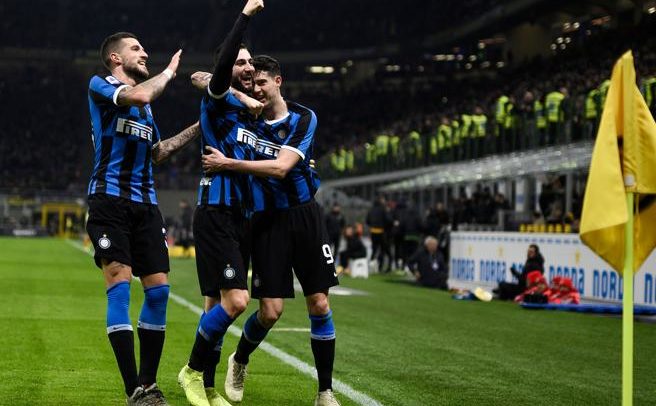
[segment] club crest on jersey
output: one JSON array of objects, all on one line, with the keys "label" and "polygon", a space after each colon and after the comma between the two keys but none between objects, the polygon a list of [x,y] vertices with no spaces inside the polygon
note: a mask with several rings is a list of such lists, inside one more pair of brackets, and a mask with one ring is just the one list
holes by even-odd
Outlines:
[{"label": "club crest on jersey", "polygon": [[103,249],[108,249],[110,246],[111,248],[111,241],[107,238],[106,234],[102,234],[104,235],[98,240],[98,246]]},{"label": "club crest on jersey", "polygon": [[148,126],[128,119],[122,118],[118,118],[117,123],[116,131],[128,135],[133,135],[148,141],[152,141],[152,128]]},{"label": "club crest on jersey", "polygon": [[278,138],[282,140],[284,140],[285,139],[287,135],[287,131],[284,129],[279,129],[277,133]]},{"label": "club crest on jersey", "polygon": [[227,266],[224,270],[224,277],[227,279],[232,279],[236,276],[236,272],[235,269],[230,266],[230,264],[227,264]]},{"label": "club crest on jersey", "polygon": [[256,275],[253,280],[253,285],[256,287],[260,287],[261,283],[261,282],[258,276]]}]

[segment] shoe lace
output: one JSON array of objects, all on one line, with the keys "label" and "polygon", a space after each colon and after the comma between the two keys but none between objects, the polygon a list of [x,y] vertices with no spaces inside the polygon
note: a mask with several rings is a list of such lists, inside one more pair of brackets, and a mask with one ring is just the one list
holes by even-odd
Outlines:
[{"label": "shoe lace", "polygon": [[159,406],[168,405],[162,391],[156,386],[144,392],[145,397],[144,398],[144,404],[148,406]]},{"label": "shoe lace", "polygon": [[238,389],[243,389],[244,385],[244,381],[246,377],[247,371],[246,365],[242,365],[235,362],[233,372],[233,386]]}]

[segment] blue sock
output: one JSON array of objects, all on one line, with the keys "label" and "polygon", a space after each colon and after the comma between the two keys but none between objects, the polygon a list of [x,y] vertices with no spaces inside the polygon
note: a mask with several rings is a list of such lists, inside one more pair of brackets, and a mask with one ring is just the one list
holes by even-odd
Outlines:
[{"label": "blue sock", "polygon": [[211,343],[218,343],[223,337],[229,326],[233,323],[234,319],[231,318],[220,304],[216,304],[200,321],[200,325],[198,331],[201,336]]},{"label": "blue sock", "polygon": [[148,330],[163,331],[166,329],[166,316],[167,306],[170,289],[170,285],[166,284],[151,287],[144,290],[145,298],[141,311],[138,324],[138,327]]},{"label": "blue sock", "polygon": [[210,358],[218,360],[220,356],[220,350],[225,333],[234,320],[229,316],[221,305],[217,304],[201,318],[189,362],[189,367],[197,371],[204,371],[209,367],[207,360]]},{"label": "blue sock", "polygon": [[318,316],[310,315],[309,317],[311,321],[311,338],[318,340],[330,340],[335,339],[335,328],[333,322],[332,315],[332,311],[330,311],[325,315]]},{"label": "blue sock", "polygon": [[116,284],[107,289],[107,295],[108,301],[106,321],[107,331],[108,335],[113,332],[126,330],[133,331],[128,311],[130,300],[130,285],[128,281],[124,281]]},{"label": "blue sock", "polygon": [[149,386],[156,382],[156,377],[159,364],[165,339],[166,319],[166,313],[169,294],[170,289],[169,285],[165,284],[151,287],[144,289],[145,297],[138,323],[138,334],[140,341],[140,368],[139,375],[140,385]]},{"label": "blue sock", "polygon": [[139,384],[134,351],[134,345],[133,330],[128,312],[130,299],[130,285],[128,281],[124,281],[111,286],[106,292],[108,301],[106,318],[107,334],[117,361],[118,366],[123,380],[126,394],[130,396]]},{"label": "blue sock", "polygon": [[235,361],[241,364],[248,364],[250,355],[265,338],[269,331],[270,330],[261,325],[261,324],[257,318],[258,311],[252,313],[244,325],[241,337],[234,357]]}]

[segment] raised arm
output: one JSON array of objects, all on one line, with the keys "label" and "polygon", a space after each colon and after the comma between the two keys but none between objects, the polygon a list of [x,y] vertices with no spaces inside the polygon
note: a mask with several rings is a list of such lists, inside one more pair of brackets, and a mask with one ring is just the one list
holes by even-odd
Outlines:
[{"label": "raised arm", "polygon": [[173,56],[169,64],[165,70],[159,74],[135,86],[127,86],[119,92],[117,99],[117,105],[126,105],[143,106],[150,103],[160,95],[170,80],[174,78],[179,65],[180,57],[183,50],[178,50]]},{"label": "raised arm", "polygon": [[263,0],[248,0],[242,12],[237,19],[224,41],[219,52],[218,59],[214,69],[213,76],[210,81],[209,86],[210,93],[217,96],[225,93],[230,86],[232,78],[232,68],[239,53],[239,47],[251,16],[255,14],[264,7]]},{"label": "raised arm", "polygon": [[153,163],[158,164],[162,163],[175,153],[187,145],[201,134],[201,129],[198,121],[196,123],[188,127],[181,132],[172,137],[169,138],[158,143],[153,147],[152,156]]}]

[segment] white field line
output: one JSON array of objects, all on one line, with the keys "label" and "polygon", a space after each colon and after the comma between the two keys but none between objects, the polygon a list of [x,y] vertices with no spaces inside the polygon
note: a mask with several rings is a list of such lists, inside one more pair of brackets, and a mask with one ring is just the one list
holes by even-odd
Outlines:
[{"label": "white field line", "polygon": [[[263,342],[257,347],[270,355],[291,366],[304,374],[317,379],[316,368],[266,342]],[[365,406],[383,406],[381,403],[365,394],[354,389],[349,385],[337,379],[333,378],[333,387],[335,391],[345,396],[357,404]],[[170,297],[173,301],[186,308],[200,317],[203,311],[199,306],[195,305],[177,294],[171,292]],[[69,245],[89,255],[93,255],[80,244],[71,240],[65,240]],[[242,330],[234,325],[229,327],[228,332],[240,338]]]}]

